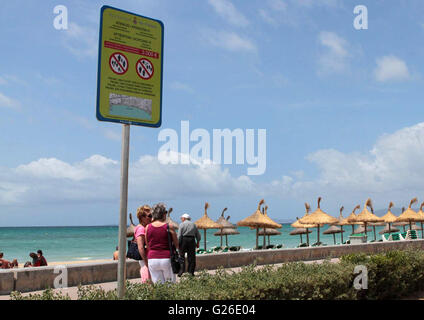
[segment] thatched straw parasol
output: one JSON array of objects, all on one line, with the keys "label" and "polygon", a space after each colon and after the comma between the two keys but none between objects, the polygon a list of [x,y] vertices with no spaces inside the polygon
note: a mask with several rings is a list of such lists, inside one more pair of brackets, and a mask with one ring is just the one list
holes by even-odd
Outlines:
[{"label": "thatched straw parasol", "polygon": [[[310,224],[301,224],[298,217],[296,217],[297,221],[293,223],[290,225],[294,228],[302,229],[304,228],[307,230],[305,231],[309,231],[309,228],[316,228],[317,226],[318,225]],[[310,210],[310,206],[309,204],[305,202],[305,206],[306,212],[304,216],[305,217],[309,215]],[[309,247],[309,233],[313,232],[311,231],[312,232],[305,232],[307,237],[307,243]],[[301,242],[302,240],[302,235],[301,237]]]},{"label": "thatched straw parasol", "polygon": [[[275,228],[274,226],[273,229],[280,228],[282,227],[282,225],[277,223],[270,218],[269,217],[267,213],[268,206],[266,205],[264,208],[263,212],[264,216],[275,224]],[[262,234],[264,238],[263,245],[264,247],[266,243],[266,235],[268,235],[268,242],[270,241],[269,236],[269,235],[264,233],[266,233],[266,228],[264,228]],[[260,231],[258,234],[259,235],[261,235]],[[278,230],[279,234],[281,234]],[[271,230],[270,232],[272,232]]]},{"label": "thatched straw parasol", "polygon": [[214,232],[214,236],[221,236],[221,248],[222,246],[222,236],[225,236],[226,240],[226,246],[228,246],[228,235],[236,235],[241,233],[234,228],[223,228],[219,231],[215,233]]},{"label": "thatched straw parasol", "polygon": [[323,234],[333,234],[334,245],[335,243],[336,245],[336,241],[335,234],[337,233],[341,233],[342,235],[344,231],[339,226],[333,225],[323,232]]},{"label": "thatched straw parasol", "polygon": [[[350,222],[363,222],[364,224],[364,229],[366,238],[367,236],[367,232],[368,232],[367,228],[367,224],[375,222],[381,222],[384,220],[383,219],[375,215],[374,212],[371,199],[369,198],[368,198],[361,213],[359,213],[356,217],[351,220],[349,219]],[[366,208],[370,206],[371,212]]]},{"label": "thatched straw parasol", "polygon": [[423,202],[420,207],[420,211],[419,209],[418,214],[421,218],[420,224],[421,222],[422,237],[424,240],[424,230],[423,226],[424,218],[424,213],[422,209],[424,205],[424,202]]},{"label": "thatched straw parasol", "polygon": [[376,240],[376,226],[385,226],[385,222],[376,222],[374,223],[369,223],[369,227],[370,225],[373,229],[374,239],[375,242]]},{"label": "thatched straw parasol", "polygon": [[[360,225],[354,230],[354,234],[366,233],[365,232],[365,230],[364,225]],[[367,228],[367,232],[371,232],[372,230],[371,228]]]},{"label": "thatched straw parasol", "polygon": [[324,212],[320,209],[320,205],[321,197],[319,197],[318,200],[318,206],[316,210],[312,213],[300,219],[299,222],[303,224],[317,224],[317,233],[318,237],[317,239],[317,243],[319,243],[320,229],[320,225],[327,224],[333,224],[338,222],[338,220]]},{"label": "thatched straw parasol", "polygon": [[281,235],[281,232],[275,229],[271,228],[264,228],[266,229],[261,229],[258,234],[260,236],[264,236],[264,237],[268,236],[268,245],[270,245],[270,236],[275,235]]},{"label": "thatched straw parasol", "polygon": [[395,222],[397,218],[391,211],[391,209],[394,205],[394,203],[390,201],[387,213],[383,216],[381,217],[388,226],[389,230],[389,232],[383,232],[386,233],[391,233],[390,231],[392,227],[391,224]]},{"label": "thatched straw parasol", "polygon": [[129,215],[130,221],[130,226],[127,227],[127,237],[133,237],[134,235],[134,233],[136,225],[134,225],[132,217],[132,216],[131,212]]},{"label": "thatched straw parasol", "polygon": [[222,212],[220,217],[217,219],[216,223],[217,223],[223,226],[223,228],[235,228],[237,227],[228,221],[228,220],[230,217],[229,215],[226,219],[224,216],[224,212],[228,209],[226,208],[224,208]]},{"label": "thatched straw parasol", "polygon": [[[396,226],[402,226],[404,231],[405,233],[406,231],[406,230],[405,226],[409,224],[408,222],[395,222],[391,225]],[[401,212],[402,214],[405,211],[405,207],[402,207]]]},{"label": "thatched straw parasol", "polygon": [[411,209],[412,203],[413,205],[416,201],[417,203],[417,198],[412,198],[408,207],[396,220],[396,222],[409,222],[410,228],[411,230],[412,226],[412,222],[420,222],[422,219],[421,215],[418,214],[418,213]]},{"label": "thatched straw parasol", "polygon": [[264,199],[262,199],[259,203],[257,209],[253,214],[246,218],[238,222],[237,223],[238,226],[244,226],[254,228],[256,229],[256,249],[258,246],[258,234],[259,228],[281,228],[282,226],[273,221],[268,217],[261,213],[260,208],[263,203],[264,203]]},{"label": "thatched straw parasol", "polygon": [[168,211],[166,221],[166,223],[170,223],[168,224],[175,229],[178,229],[179,227],[178,223],[177,223],[171,219],[170,215],[173,210],[173,208],[170,208]]},{"label": "thatched straw parasol", "polygon": [[385,227],[382,231],[379,232],[379,234],[384,234],[389,233],[398,232],[401,230],[395,227],[389,225],[391,224],[387,223]]},{"label": "thatched straw parasol", "polygon": [[[221,215],[216,222],[222,226],[221,230],[225,228],[230,228],[235,229],[236,227],[227,220],[231,217],[229,215],[226,219],[224,216],[224,212],[228,209],[226,208],[224,208],[221,214]],[[226,234],[222,234],[220,239],[221,243],[220,245],[222,246],[223,244],[223,235],[225,235]],[[227,241],[228,243],[228,240]]]},{"label": "thatched straw parasol", "polygon": [[361,223],[359,223],[353,222],[357,215],[355,213],[356,210],[360,209],[360,205],[357,205],[353,210],[349,216],[345,219],[348,223],[346,224],[351,225],[352,229],[352,234],[354,234],[354,225],[357,225]]},{"label": "thatched straw parasol", "polygon": [[341,242],[343,245],[343,234],[344,232],[343,227],[344,225],[348,225],[350,224],[348,220],[343,218],[342,212],[344,209],[343,205],[340,209],[340,215],[337,223],[336,223],[333,225],[340,226],[341,232]]},{"label": "thatched straw parasol", "polygon": [[274,226],[270,228],[282,228],[282,225],[276,222],[269,217],[267,213],[268,206],[265,206],[265,208],[264,215],[266,219],[270,221],[273,225]]},{"label": "thatched straw parasol", "polygon": [[[305,235],[309,236],[307,235],[313,231],[306,229],[308,228],[297,228],[295,229],[288,234],[293,235],[300,235],[301,243],[303,243],[302,234],[307,234]],[[309,240],[308,241],[308,247],[309,245]],[[309,237],[307,238],[309,239]]]},{"label": "thatched straw parasol", "polygon": [[221,229],[221,225],[215,222],[211,219],[209,218],[207,214],[207,210],[209,206],[209,205],[206,201],[205,206],[205,211],[203,216],[195,222],[195,226],[196,225],[198,229],[203,229],[204,231],[204,248],[206,251],[206,230],[209,229]]}]

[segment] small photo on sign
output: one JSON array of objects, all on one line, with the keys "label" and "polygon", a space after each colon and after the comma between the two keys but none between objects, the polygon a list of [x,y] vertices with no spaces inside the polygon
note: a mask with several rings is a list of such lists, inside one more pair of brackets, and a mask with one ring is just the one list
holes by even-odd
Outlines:
[{"label": "small photo on sign", "polygon": [[130,96],[112,93],[109,93],[109,102],[110,114],[115,116],[128,117],[136,119],[151,120],[152,118],[152,100],[146,99]]}]

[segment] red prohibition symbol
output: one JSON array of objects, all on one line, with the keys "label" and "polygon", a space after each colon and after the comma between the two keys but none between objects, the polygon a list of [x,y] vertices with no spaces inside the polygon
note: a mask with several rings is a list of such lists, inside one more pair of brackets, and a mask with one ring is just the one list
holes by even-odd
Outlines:
[{"label": "red prohibition symbol", "polygon": [[145,80],[146,80],[150,79],[153,75],[154,73],[154,69],[153,65],[151,61],[145,58],[142,58],[138,60],[136,64],[136,70],[139,77]]},{"label": "red prohibition symbol", "polygon": [[123,54],[119,52],[115,52],[110,56],[109,63],[111,70],[116,74],[121,75],[125,74],[128,70],[128,61],[127,57]]}]

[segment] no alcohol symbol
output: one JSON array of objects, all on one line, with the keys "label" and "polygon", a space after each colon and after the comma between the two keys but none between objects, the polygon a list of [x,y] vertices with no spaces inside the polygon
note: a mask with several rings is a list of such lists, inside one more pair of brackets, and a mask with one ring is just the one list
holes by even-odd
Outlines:
[{"label": "no alcohol symbol", "polygon": [[143,58],[139,60],[138,61],[136,65],[136,70],[139,77],[145,80],[146,80],[150,79],[153,75],[154,73],[154,69],[153,65],[148,59],[144,58]]},{"label": "no alcohol symbol", "polygon": [[113,72],[119,75],[122,75],[127,72],[128,68],[128,60],[125,55],[119,52],[118,52],[111,54],[109,61],[110,68],[111,68]]}]

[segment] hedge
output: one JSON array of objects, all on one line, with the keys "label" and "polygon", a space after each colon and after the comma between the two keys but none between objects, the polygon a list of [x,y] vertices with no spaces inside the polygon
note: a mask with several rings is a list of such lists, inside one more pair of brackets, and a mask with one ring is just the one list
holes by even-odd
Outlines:
[{"label": "hedge", "polygon": [[[278,267],[272,266],[257,268],[253,265],[245,267],[239,272],[227,271],[221,268],[213,275],[203,271],[198,273],[195,277],[183,276],[179,283],[152,284],[128,283],[124,299],[135,300],[267,300],[293,299],[297,300],[314,299],[338,300],[355,299],[393,299],[403,297],[420,290],[424,289],[424,252],[420,250],[407,250],[405,251],[394,251],[368,256],[364,254],[356,254],[346,255],[341,258],[339,263],[333,263],[326,261],[320,264],[315,263],[307,264],[300,262],[288,263]],[[95,286],[78,287],[78,300],[112,300],[117,299],[116,290],[107,291]],[[55,293],[51,289],[45,291],[41,294],[32,294],[25,296],[16,292],[11,293],[11,298],[15,300],[34,299],[50,300],[69,299],[69,297]],[[368,272],[368,290],[356,290],[353,285],[355,277],[354,268],[358,265],[366,265]]]}]

